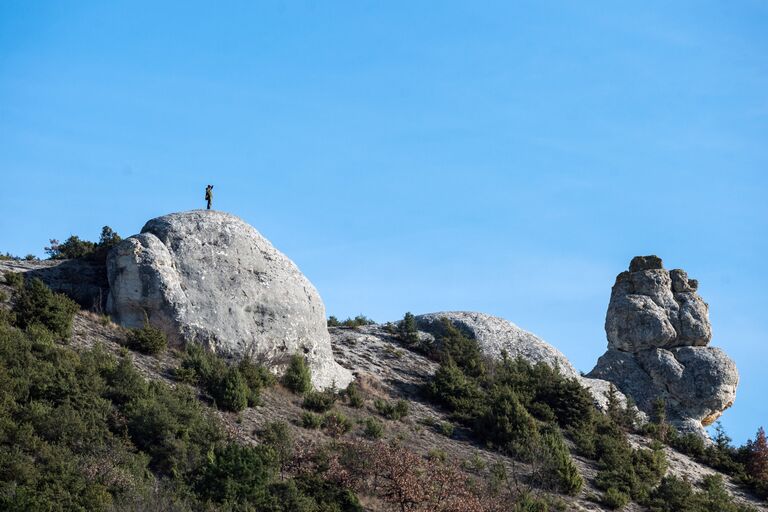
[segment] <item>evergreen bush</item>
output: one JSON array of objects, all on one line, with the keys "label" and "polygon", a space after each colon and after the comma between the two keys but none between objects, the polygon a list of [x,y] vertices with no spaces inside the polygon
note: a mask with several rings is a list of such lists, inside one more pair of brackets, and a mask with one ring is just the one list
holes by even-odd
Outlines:
[{"label": "evergreen bush", "polygon": [[286,387],[295,393],[302,394],[312,390],[311,373],[304,357],[298,353],[292,356],[290,360],[289,365],[283,377],[283,382]]},{"label": "evergreen bush", "polygon": [[71,335],[72,325],[75,313],[79,310],[79,306],[65,295],[52,292],[39,278],[34,278],[22,286],[18,287],[14,293],[13,304],[13,312],[15,316],[15,324],[23,329],[35,324],[40,324],[62,340],[68,340]]},{"label": "evergreen bush", "polygon": [[149,355],[156,355],[164,352],[167,348],[167,337],[161,330],[151,325],[146,321],[144,326],[138,329],[130,329],[126,345],[131,349]]}]

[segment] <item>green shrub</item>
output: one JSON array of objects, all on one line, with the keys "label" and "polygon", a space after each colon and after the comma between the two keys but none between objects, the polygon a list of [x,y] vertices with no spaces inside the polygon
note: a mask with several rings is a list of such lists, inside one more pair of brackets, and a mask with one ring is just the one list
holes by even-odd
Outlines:
[{"label": "green shrub", "polygon": [[453,436],[455,430],[455,426],[452,423],[448,422],[443,422],[441,423],[440,424],[440,431],[444,436],[449,437],[449,438]]},{"label": "green shrub", "polygon": [[283,382],[287,388],[296,393],[302,394],[312,390],[311,375],[310,370],[303,356],[297,353],[292,356],[290,360],[289,365],[283,377]]},{"label": "green shrub", "polygon": [[254,407],[260,403],[260,393],[263,388],[267,388],[273,386],[276,382],[276,377],[270,372],[268,368],[263,365],[255,363],[248,359],[242,359],[238,364],[237,368],[245,381],[249,391],[248,402],[248,406]]},{"label": "green shrub", "polygon": [[152,467],[163,474],[183,474],[194,471],[205,459],[207,453],[223,438],[218,424],[210,421],[198,401],[187,388],[181,387],[172,389],[157,382],[151,382],[146,395],[133,397],[125,406],[123,413],[126,419],[126,428],[132,442],[140,449],[150,455]]},{"label": "green shrub", "polygon": [[311,512],[315,510],[323,512],[327,511],[352,512],[364,512],[364,509],[353,492],[331,482],[326,481],[315,475],[306,475],[293,480],[299,492],[303,495],[311,498],[312,502],[308,508],[304,511],[293,505],[287,500],[283,501],[286,505],[285,512]]},{"label": "green shrub", "polygon": [[465,469],[472,472],[479,473],[485,470],[487,466],[486,462],[476,451],[472,456],[462,461],[461,466]]},{"label": "green shrub", "polygon": [[272,448],[264,445],[254,446],[242,446],[234,443],[230,443],[225,446],[216,450],[203,469],[195,490],[204,498],[216,503],[245,503],[258,504],[264,502],[267,495],[265,491],[270,482],[274,479],[277,473],[278,467],[276,454]]},{"label": "green shrub", "polygon": [[436,345],[439,351],[438,355],[441,360],[453,360],[466,376],[473,378],[477,378],[484,375],[486,371],[486,365],[485,360],[476,341],[468,337],[451,323],[449,319],[443,318],[441,321],[440,332],[436,338]]},{"label": "green shrub", "polygon": [[477,415],[477,409],[483,395],[480,387],[476,381],[466,376],[453,360],[449,359],[441,365],[427,386],[427,393],[437,402],[446,406],[459,417],[469,421]]},{"label": "green shrub", "polygon": [[282,470],[293,455],[294,449],[294,441],[290,426],[284,421],[273,421],[266,424],[258,433],[259,436],[265,445],[270,447],[274,450],[279,468]]},{"label": "green shrub", "polygon": [[61,259],[73,259],[77,258],[102,259],[106,258],[109,249],[121,241],[121,237],[109,226],[103,226],[98,243],[80,239],[77,235],[73,235],[68,238],[62,243],[55,239],[49,240],[50,246],[43,248],[50,259],[58,260]]},{"label": "green shrub", "polygon": [[554,429],[542,435],[542,448],[540,452],[540,462],[544,473],[543,481],[551,480],[555,488],[560,492],[565,494],[574,495],[579,493],[583,485],[583,480],[577,468],[572,459],[564,440],[558,431]]},{"label": "green shrub", "polygon": [[[361,511],[355,495],[334,482],[323,480],[324,474],[278,480],[277,473],[288,452],[284,424],[268,425],[261,446],[247,447],[225,442],[220,425],[187,386],[170,387],[161,381],[146,382],[134,367],[129,353],[119,361],[98,347],[80,352],[52,342],[50,331],[35,323],[23,330],[0,321],[0,490],[0,510],[86,510],[103,511],[120,509],[163,510],[250,510],[290,512]],[[199,378],[193,368],[216,360],[200,356],[194,366],[190,357],[186,368]],[[206,371],[207,378],[215,381],[221,370]]]},{"label": "green shrub", "polygon": [[398,327],[398,333],[399,337],[404,344],[415,347],[419,345],[420,341],[419,339],[415,317],[412,313],[406,312]]},{"label": "green shrub", "polygon": [[391,420],[399,420],[407,416],[410,408],[407,401],[400,399],[393,403],[379,398],[374,401],[374,406],[378,413]]},{"label": "green shrub", "polygon": [[369,325],[375,324],[375,321],[369,318],[364,315],[360,314],[353,318],[348,318],[344,321],[340,321],[334,316],[330,316],[327,321],[327,327],[350,327],[354,328]]},{"label": "green shrub", "polygon": [[191,343],[187,345],[185,351],[180,367],[173,372],[177,379],[186,381],[193,384],[199,385],[208,390],[215,388],[224,377],[228,368],[226,362],[215,354],[207,350],[200,345]]},{"label": "green shrub", "polygon": [[224,377],[214,388],[214,399],[218,408],[229,411],[238,412],[246,408],[248,405],[251,392],[237,367],[231,367],[226,373]]},{"label": "green shrub", "polygon": [[254,389],[259,389],[272,387],[276,384],[277,380],[274,374],[264,365],[255,363],[248,359],[241,359],[238,364],[238,369],[250,387]]},{"label": "green shrub", "polygon": [[75,313],[79,310],[79,306],[65,295],[52,292],[40,279],[34,278],[24,286],[16,289],[13,308],[16,325],[22,329],[34,324],[41,324],[59,338],[66,340],[71,336],[72,324]]},{"label": "green shrub", "polygon": [[694,492],[691,484],[673,475],[662,478],[661,484],[652,492],[649,508],[655,512],[694,512]]},{"label": "green shrub", "polygon": [[105,249],[108,249],[118,244],[122,239],[111,227],[107,226],[103,226],[101,232],[99,240],[97,247]]},{"label": "green shrub", "polygon": [[304,428],[311,429],[317,429],[321,427],[322,421],[322,416],[314,413],[306,411],[302,413],[301,420],[301,424]]},{"label": "green shrub", "polygon": [[19,273],[10,271],[5,271],[4,274],[5,283],[10,286],[16,289],[21,289],[24,285],[24,277],[23,273]]},{"label": "green shrub", "polygon": [[437,448],[433,448],[428,451],[427,455],[427,459],[431,461],[437,461],[443,463],[447,461],[448,457],[447,453],[443,449]]},{"label": "green shrub", "polygon": [[336,401],[336,394],[331,390],[327,390],[323,391],[311,391],[305,394],[302,407],[317,412],[327,412],[333,407]]},{"label": "green shrub", "polygon": [[382,437],[384,428],[383,423],[379,421],[372,417],[367,417],[364,421],[364,434],[366,438],[373,439],[379,439]]},{"label": "green shrub", "polygon": [[321,426],[326,433],[332,437],[337,438],[345,434],[350,431],[353,425],[351,420],[344,415],[338,412],[328,412],[323,417]]},{"label": "green shrub", "polygon": [[362,408],[364,404],[364,398],[361,390],[360,389],[359,385],[352,381],[348,386],[345,392],[349,402],[349,405],[355,408]]},{"label": "green shrub", "polygon": [[239,412],[247,406],[255,406],[259,404],[260,391],[263,387],[274,385],[275,377],[264,367],[249,360],[242,360],[236,365],[230,367],[223,358],[211,352],[196,344],[189,344],[186,348],[181,365],[174,370],[174,376],[177,380],[202,387],[212,398],[218,407],[224,410]]},{"label": "green shrub", "polygon": [[61,244],[56,238],[49,241],[50,245],[43,250],[48,254],[50,259],[58,260],[61,259],[70,259],[81,258],[90,254],[96,249],[97,244],[86,240],[81,240],[77,235],[72,235]]},{"label": "green shrub", "polygon": [[520,401],[517,395],[510,387],[499,387],[492,390],[488,398],[488,407],[482,416],[478,418],[475,427],[476,431],[484,433],[487,440],[504,451],[523,460],[531,460],[533,455],[532,448],[539,444],[539,431],[535,420],[527,411]]},{"label": "green shrub", "polygon": [[142,328],[130,330],[127,340],[127,345],[129,349],[150,355],[156,355],[165,351],[167,347],[167,337],[162,331],[146,322]]},{"label": "green shrub", "polygon": [[143,377],[135,370],[132,357],[128,355],[120,359],[120,360],[113,370],[108,373],[108,386],[106,394],[113,402],[119,405],[124,405],[134,398],[147,396],[149,387]]},{"label": "green shrub", "polygon": [[620,509],[624,508],[630,502],[630,497],[626,494],[620,491],[615,488],[611,487],[603,494],[601,501],[604,505],[613,510]]},{"label": "green shrub", "polygon": [[674,448],[682,453],[686,454],[699,460],[705,454],[706,446],[702,438],[696,434],[690,433],[681,435],[675,432],[674,434],[670,435],[669,444]]}]

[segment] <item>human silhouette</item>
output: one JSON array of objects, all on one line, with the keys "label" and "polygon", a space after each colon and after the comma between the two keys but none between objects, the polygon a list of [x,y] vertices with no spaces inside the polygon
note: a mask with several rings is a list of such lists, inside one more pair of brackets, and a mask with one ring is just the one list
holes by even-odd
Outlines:
[{"label": "human silhouette", "polygon": [[207,202],[207,209],[210,210],[211,208],[213,196],[213,185],[208,184],[206,188],[205,195],[205,199]]}]

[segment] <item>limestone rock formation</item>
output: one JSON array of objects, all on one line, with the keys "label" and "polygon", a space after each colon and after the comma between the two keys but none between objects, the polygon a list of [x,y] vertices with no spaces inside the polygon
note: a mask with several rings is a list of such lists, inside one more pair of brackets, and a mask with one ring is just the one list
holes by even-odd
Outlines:
[{"label": "limestone rock formation", "polygon": [[489,357],[500,358],[503,349],[507,352],[510,357],[520,357],[532,363],[542,362],[553,367],[558,367],[564,376],[576,378],[580,375],[564,355],[558,350],[533,334],[520,328],[507,320],[482,313],[458,311],[430,313],[416,316],[416,321],[418,329],[434,335],[440,332],[442,319],[447,319],[457,328],[476,341],[482,353]]},{"label": "limestone rock formation", "polygon": [[665,400],[669,417],[680,430],[697,433],[706,437],[703,427],[712,423],[733,403],[738,382],[738,373],[732,360],[719,348],[707,346],[712,337],[707,305],[697,293],[698,282],[679,269],[668,271],[663,268],[661,259],[656,256],[634,257],[630,264],[630,270],[619,274],[613,287],[605,324],[608,341],[608,349],[588,376],[613,382],[623,393],[633,398],[641,410],[650,413],[657,397]]},{"label": "limestone rock formation", "polygon": [[311,366],[314,386],[321,388],[330,386],[345,387],[352,379],[351,373],[337,364],[333,358],[326,322],[324,305],[317,291],[291,260],[277,250],[252,227],[233,215],[216,211],[197,210],[163,216],[147,222],[139,234],[125,239],[110,252],[106,263],[110,289],[107,307],[114,320],[125,326],[138,327],[147,321],[166,332],[172,343],[200,343],[217,352],[233,356],[253,358],[282,369],[290,356],[297,351],[305,354]]},{"label": "limestone rock formation", "polygon": [[[580,375],[563,353],[534,334],[524,330],[508,320],[477,312],[454,311],[424,314],[416,316],[417,326],[421,335],[434,337],[440,334],[442,321],[446,319],[472,339],[476,340],[482,353],[491,358],[500,358],[502,351],[506,351],[511,357],[519,357],[533,364],[542,363],[558,368],[563,375],[577,380],[590,391],[597,406],[604,410],[607,406],[607,396],[610,385],[608,381],[597,378],[587,378]],[[619,390],[616,395],[620,403],[626,404],[626,398]],[[645,419],[645,415],[638,410],[641,421]]]}]

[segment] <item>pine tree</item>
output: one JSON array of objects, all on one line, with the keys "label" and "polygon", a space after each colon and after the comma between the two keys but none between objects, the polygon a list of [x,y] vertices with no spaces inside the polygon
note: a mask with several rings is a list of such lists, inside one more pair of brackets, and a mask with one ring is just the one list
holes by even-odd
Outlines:
[{"label": "pine tree", "polygon": [[748,441],[747,446],[748,453],[747,468],[748,474],[754,479],[761,482],[768,482],[768,441],[763,427],[759,427],[755,439]]},{"label": "pine tree", "polygon": [[311,376],[310,370],[302,354],[296,353],[291,358],[287,369],[283,377],[283,383],[293,392],[301,394],[308,392],[312,389]]},{"label": "pine tree", "polygon": [[415,317],[411,312],[406,312],[403,319],[400,323],[399,328],[399,336],[404,343],[408,345],[417,345],[419,341]]},{"label": "pine tree", "polygon": [[653,422],[656,426],[656,435],[657,439],[663,442],[666,442],[670,430],[670,426],[667,420],[666,409],[666,405],[663,398],[657,398],[653,404]]},{"label": "pine tree", "polygon": [[717,449],[723,452],[727,451],[730,448],[732,439],[727,435],[724,428],[719,420],[716,424],[714,441]]},{"label": "pine tree", "polygon": [[622,410],[616,387],[610,382],[608,393],[607,391],[606,396],[607,402],[606,407],[606,411],[609,417],[615,422],[620,425],[623,423],[622,418]]}]

